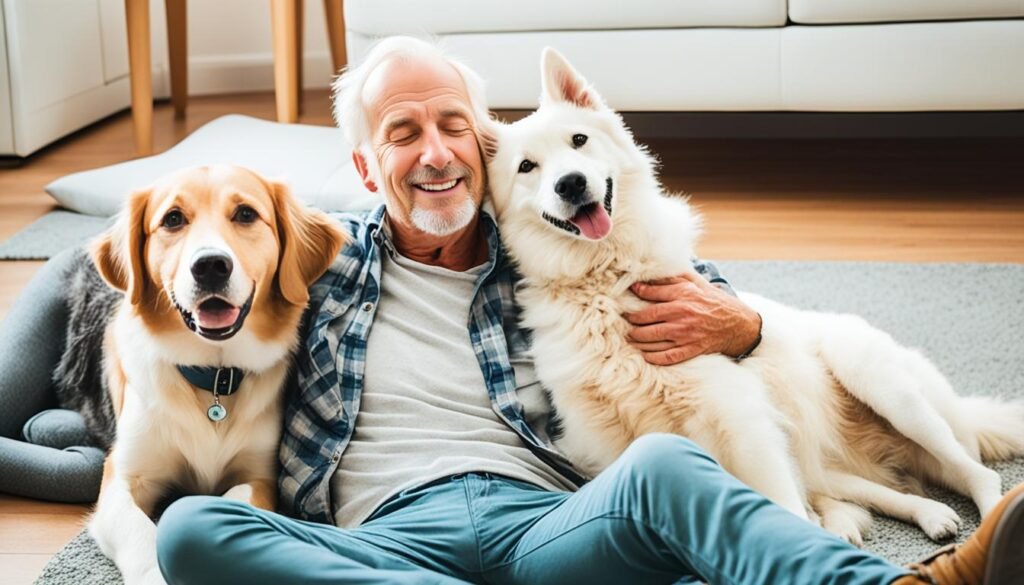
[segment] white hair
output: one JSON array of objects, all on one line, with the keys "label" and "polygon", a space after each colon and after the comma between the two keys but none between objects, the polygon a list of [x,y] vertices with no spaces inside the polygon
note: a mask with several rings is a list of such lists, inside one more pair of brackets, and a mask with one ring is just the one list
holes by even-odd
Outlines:
[{"label": "white hair", "polygon": [[459,60],[449,55],[438,43],[407,36],[393,36],[382,39],[374,44],[363,60],[354,66],[348,66],[332,85],[333,95],[333,113],[336,124],[340,127],[353,150],[360,152],[367,163],[371,178],[376,181],[381,181],[378,162],[371,147],[372,131],[363,100],[363,89],[372,72],[380,65],[394,59],[406,59],[434,57],[453,66],[464,82],[476,128],[478,141],[483,141],[483,128],[490,120],[486,102],[484,83],[481,77]]}]

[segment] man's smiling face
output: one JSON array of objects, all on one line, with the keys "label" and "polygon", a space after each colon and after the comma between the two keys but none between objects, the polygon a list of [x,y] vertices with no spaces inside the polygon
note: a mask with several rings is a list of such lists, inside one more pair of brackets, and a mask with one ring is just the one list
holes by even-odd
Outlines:
[{"label": "man's smiling face", "polygon": [[449,64],[437,59],[396,59],[381,64],[370,76],[363,89],[362,100],[372,129],[371,144],[380,169],[389,217],[393,220],[437,236],[450,235],[468,225],[475,215],[484,191],[483,163],[474,127],[475,123],[464,81],[456,69]]}]

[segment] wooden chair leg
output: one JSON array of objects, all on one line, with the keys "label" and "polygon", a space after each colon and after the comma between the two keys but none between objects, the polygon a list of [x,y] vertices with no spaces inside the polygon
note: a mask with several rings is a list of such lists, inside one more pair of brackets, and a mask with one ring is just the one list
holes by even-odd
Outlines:
[{"label": "wooden chair leg", "polygon": [[187,41],[186,0],[165,0],[166,13],[172,101],[176,117],[181,118],[185,116],[188,97]]},{"label": "wooden chair leg", "polygon": [[296,38],[295,42],[296,46],[294,66],[296,73],[295,93],[293,97],[296,101],[298,114],[302,116],[303,110],[303,66],[304,44],[304,4],[305,0],[296,0]]},{"label": "wooden chair leg", "polygon": [[325,17],[327,25],[328,37],[334,72],[336,76],[347,64],[346,36],[344,17],[343,0],[324,0]]},{"label": "wooden chair leg", "polygon": [[148,0],[125,0],[128,39],[131,97],[136,152],[140,155],[150,154],[153,149],[152,127],[153,121],[152,80],[150,41],[149,5]]},{"label": "wooden chair leg", "polygon": [[297,14],[296,4],[298,0],[271,0],[272,40],[274,59],[275,95],[278,122],[294,123],[298,120],[297,87],[298,79],[295,64],[297,60],[296,18]]}]

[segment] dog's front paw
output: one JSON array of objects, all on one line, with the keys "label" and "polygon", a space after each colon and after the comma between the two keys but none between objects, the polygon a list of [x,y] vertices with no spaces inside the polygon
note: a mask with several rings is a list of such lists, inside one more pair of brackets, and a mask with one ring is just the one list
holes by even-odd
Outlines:
[{"label": "dog's front paw", "polygon": [[863,546],[863,534],[857,520],[850,515],[839,513],[831,513],[821,517],[822,522],[821,527],[834,534],[850,544],[859,548]]},{"label": "dog's front paw", "polygon": [[956,536],[960,527],[961,520],[955,511],[943,503],[931,500],[926,500],[914,514],[916,521],[923,531],[934,541],[941,541]]}]

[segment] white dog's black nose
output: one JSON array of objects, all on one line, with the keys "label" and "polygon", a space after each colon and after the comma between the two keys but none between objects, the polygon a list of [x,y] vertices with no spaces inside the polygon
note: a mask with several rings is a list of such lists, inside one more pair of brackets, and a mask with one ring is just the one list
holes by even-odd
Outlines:
[{"label": "white dog's black nose", "polygon": [[582,174],[578,172],[573,172],[565,175],[558,179],[555,186],[556,193],[560,198],[569,203],[576,204],[586,203],[585,199],[587,183],[586,177]]},{"label": "white dog's black nose", "polygon": [[233,269],[233,263],[230,257],[221,251],[210,248],[204,248],[197,251],[192,259],[191,272],[197,284],[202,288],[210,290],[216,290],[225,287]]}]

